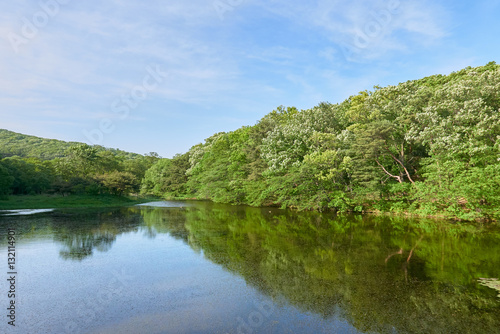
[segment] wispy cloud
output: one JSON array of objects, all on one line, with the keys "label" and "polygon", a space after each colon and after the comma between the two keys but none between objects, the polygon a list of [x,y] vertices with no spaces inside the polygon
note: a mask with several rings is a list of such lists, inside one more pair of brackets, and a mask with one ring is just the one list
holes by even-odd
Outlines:
[{"label": "wispy cloud", "polygon": [[[175,99],[182,102],[205,103],[218,93],[229,92],[241,75],[241,60],[230,58],[232,54],[224,44],[209,40],[209,30],[221,23],[214,21],[216,14],[207,2],[202,0],[191,2],[173,1],[166,3],[151,1],[147,6],[130,1],[114,0],[97,8],[77,2],[71,2],[60,11],[54,22],[38,35],[38,40],[29,45],[18,55],[10,52],[8,42],[1,45],[0,52],[0,86],[7,94],[20,97],[41,92],[74,96],[77,101],[81,98],[106,100],[135,83],[147,63],[157,62],[170,71],[171,79],[159,92],[165,99]],[[248,5],[258,6],[268,13],[285,17],[292,22],[317,28],[334,44],[323,49],[328,51],[318,51],[317,56],[333,56],[333,47],[352,44],[355,37],[373,18],[373,14],[387,7],[387,1],[356,1],[350,2],[319,0],[308,4],[277,0],[272,2],[256,1]],[[366,58],[380,57],[390,51],[417,47],[415,41],[427,41],[439,39],[445,35],[441,23],[443,10],[429,2],[401,1],[399,11],[362,55]],[[284,45],[277,45],[271,48],[255,48],[246,52],[251,61],[265,62],[285,68],[290,65],[297,66],[297,61],[309,61],[305,51],[291,49]],[[0,29],[2,33],[19,29],[19,21],[11,19],[4,22]],[[25,3],[23,8],[12,4],[8,6],[9,11],[20,14],[38,9]],[[410,41],[404,33],[415,35],[415,39]],[[99,87],[97,97],[95,87]]]},{"label": "wispy cloud", "polygon": [[385,56],[391,51],[414,49],[438,40],[446,36],[446,27],[449,22],[449,16],[444,8],[435,2],[410,0],[357,0],[349,2],[337,0],[319,0],[298,5],[294,2],[277,0],[270,2],[260,1],[259,5],[268,11],[298,23],[310,29],[315,29],[332,43],[338,50],[347,48],[357,53],[355,60],[373,59]]},{"label": "wispy cloud", "polygon": [[[147,65],[156,64],[169,75],[127,119],[116,123],[117,130],[112,138],[126,142],[133,139],[119,138],[119,134],[145,130],[163,126],[161,134],[172,142],[174,137],[190,137],[180,127],[190,123],[198,136],[198,129],[231,129],[237,120],[257,120],[280,104],[309,108],[323,100],[338,102],[359,91],[386,82],[394,83],[452,64],[459,66],[474,58],[473,52],[450,59],[445,43],[454,37],[453,9],[444,1],[416,0],[316,0],[307,2],[295,0],[257,0],[245,1],[226,12],[222,21],[211,0],[152,0],[145,3],[129,0],[112,0],[99,3],[71,0],[61,7],[28,43],[20,45],[16,54],[8,38],[10,33],[22,34],[24,18],[32,21],[33,14],[42,9],[38,1],[20,0],[3,4],[0,14],[0,126],[16,124],[30,130],[43,126],[43,135],[64,133],[79,141],[82,128],[94,129],[102,118],[116,119],[110,105],[143,81]],[[408,64],[418,62],[424,54],[436,55],[435,63],[409,69]],[[399,2],[389,18],[383,13]],[[356,40],[360,34],[369,35],[365,40]],[[486,6],[487,0],[476,6]],[[346,58],[346,51],[354,54]]]}]

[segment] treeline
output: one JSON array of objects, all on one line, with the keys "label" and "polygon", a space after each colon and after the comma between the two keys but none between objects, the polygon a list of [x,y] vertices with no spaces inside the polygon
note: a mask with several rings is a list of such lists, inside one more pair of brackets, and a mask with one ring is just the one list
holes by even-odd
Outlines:
[{"label": "treeline", "polygon": [[[76,142],[67,142],[59,140],[42,138],[38,137],[14,132],[3,129],[0,129],[0,157],[7,157],[14,156],[36,158],[43,160],[51,160],[57,158],[62,158],[66,156],[69,148],[82,143]],[[105,148],[96,144],[95,148],[99,151],[110,151],[121,158],[128,159],[140,158],[139,154],[127,152],[117,149]]]},{"label": "treeline", "polygon": [[[10,156],[0,159],[0,199],[12,195],[55,194],[84,194],[95,195],[104,194],[123,195],[140,191],[141,181],[146,171],[160,158],[155,152],[145,156],[125,152],[117,150],[106,149],[100,146],[91,146],[79,143],[68,145],[64,142],[49,140],[51,144],[56,144],[60,146],[48,146],[58,152],[63,148],[64,154],[60,157],[44,160],[39,157],[33,156]],[[43,144],[37,148],[43,153]],[[36,137],[20,135],[31,139]],[[48,140],[39,138],[42,143]],[[17,145],[10,145],[17,150]]]},{"label": "treeline", "polygon": [[207,199],[219,202],[257,206],[275,206],[317,210],[407,212],[423,215],[441,215],[464,219],[500,219],[500,66],[493,62],[485,66],[465,69],[447,76],[437,75],[392,86],[362,92],[338,104],[324,103],[307,110],[299,110],[293,107],[279,107],[264,117],[253,126],[247,126],[228,133],[217,133],[189,150],[170,159],[161,159],[155,152],[145,156],[97,146],[42,139],[0,129],[0,196],[49,193],[58,194],[124,194],[141,192],[167,198],[188,198]]},{"label": "treeline", "polygon": [[280,107],[268,114],[255,125],[243,127],[233,132],[216,134],[190,149],[188,153],[157,161],[145,174],[141,187],[143,193],[166,197],[185,197],[211,200],[220,202],[258,206],[268,205],[318,210],[408,212],[424,215],[443,215],[465,219],[500,219],[500,66],[493,62],[485,66],[465,69],[446,76],[438,75],[383,88],[375,86],[374,91],[364,91],[338,104],[322,103],[311,109],[300,111],[293,107]]}]

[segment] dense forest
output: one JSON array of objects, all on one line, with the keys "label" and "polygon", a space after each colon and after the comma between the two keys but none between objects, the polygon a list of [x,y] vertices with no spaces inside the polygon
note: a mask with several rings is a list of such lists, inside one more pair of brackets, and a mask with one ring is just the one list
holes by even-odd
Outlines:
[{"label": "dense forest", "polygon": [[[78,142],[65,142],[60,140],[48,139],[17,133],[3,129],[0,129],[0,157],[6,157],[15,156],[37,158],[43,160],[49,160],[57,158],[61,158],[67,156],[68,148],[81,144]],[[118,149],[106,148],[100,146],[96,146],[97,151],[109,151],[122,158],[129,159],[140,158],[139,154],[127,152]]]},{"label": "dense forest", "polygon": [[145,156],[113,149],[73,142],[69,142],[34,137],[0,129],[0,199],[6,199],[8,195],[57,194],[63,195],[74,194],[85,194],[94,195],[105,194],[122,195],[140,191],[140,183],[146,172],[160,157],[153,152]]},{"label": "dense forest", "polygon": [[220,202],[258,206],[269,205],[317,210],[407,212],[423,215],[441,215],[470,220],[479,218],[500,219],[500,66],[492,62],[485,66],[465,69],[446,76],[438,75],[383,88],[374,86],[374,91],[364,91],[338,104],[324,103],[307,110],[298,110],[293,107],[280,107],[265,116],[255,126],[246,126],[232,132],[215,134],[184,154],[160,160],[147,172],[142,184],[143,192],[168,197],[192,197]]},{"label": "dense forest", "polygon": [[6,134],[1,134],[0,194],[20,194],[50,192],[125,193],[138,191],[166,198],[186,198],[207,199],[217,202],[258,206],[274,206],[321,210],[402,212],[423,215],[438,215],[470,220],[500,218],[500,65],[492,62],[484,66],[466,69],[446,75],[436,75],[383,88],[376,86],[373,91],[364,91],[338,104],[324,102],[308,110],[280,106],[265,116],[253,126],[245,126],[235,131],[215,134],[186,152],[169,159],[161,159],[155,154],[140,156],[82,144],[71,144],[62,152],[52,147],[50,155],[41,146],[33,152],[15,145],[6,145]]}]

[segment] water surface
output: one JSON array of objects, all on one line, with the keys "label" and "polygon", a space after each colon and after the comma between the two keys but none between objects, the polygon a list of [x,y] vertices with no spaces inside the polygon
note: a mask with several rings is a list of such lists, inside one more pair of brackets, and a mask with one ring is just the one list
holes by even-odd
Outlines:
[{"label": "water surface", "polygon": [[[126,208],[85,210],[64,209],[30,215],[0,216],[0,254],[2,290],[6,292],[7,264],[7,229],[15,229],[17,238],[16,251],[16,328],[9,327],[3,314],[0,332],[13,333],[500,333],[500,299],[495,289],[481,284],[480,278],[498,278],[500,274],[500,230],[495,227],[442,223],[436,221],[367,216],[339,216],[316,213],[296,213],[286,210],[239,207],[200,202],[165,202]],[[2,291],[0,307],[5,310],[9,301]]]}]

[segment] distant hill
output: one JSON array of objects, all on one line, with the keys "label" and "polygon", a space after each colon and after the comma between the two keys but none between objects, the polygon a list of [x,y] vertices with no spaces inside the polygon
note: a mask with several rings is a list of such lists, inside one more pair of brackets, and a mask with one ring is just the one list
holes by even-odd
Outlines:
[{"label": "distant hill", "polygon": [[[82,143],[76,142],[68,142],[59,140],[42,138],[34,136],[22,134],[3,129],[0,129],[0,158],[3,158],[11,156],[30,157],[35,157],[44,160],[50,160],[59,157],[65,157],[68,147]],[[100,146],[96,146],[101,150],[105,150],[113,152],[116,156],[120,156],[128,159],[132,159],[141,156],[140,154],[132,153],[116,149],[106,148]]]}]

